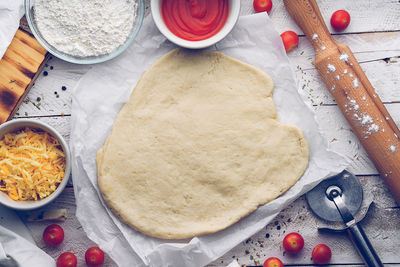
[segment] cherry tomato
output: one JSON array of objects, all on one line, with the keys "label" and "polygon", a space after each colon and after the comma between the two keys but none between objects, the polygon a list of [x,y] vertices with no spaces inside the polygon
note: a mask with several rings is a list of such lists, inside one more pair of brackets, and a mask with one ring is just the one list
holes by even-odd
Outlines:
[{"label": "cherry tomato", "polygon": [[272,0],[254,0],[253,3],[253,5],[255,12],[262,12],[266,11],[268,13],[271,11],[272,7]]},{"label": "cherry tomato", "polygon": [[76,267],[77,265],[77,258],[73,253],[69,252],[63,252],[58,258],[56,264],[57,267]]},{"label": "cherry tomato", "polygon": [[320,264],[326,264],[330,261],[332,254],[330,249],[327,245],[323,244],[317,244],[319,245],[315,246],[312,252],[312,258],[315,263]]},{"label": "cherry tomato", "polygon": [[64,238],[64,233],[63,229],[60,225],[56,224],[53,224],[46,227],[43,233],[43,239],[46,244],[50,246],[56,246],[62,243],[62,242]]},{"label": "cherry tomato", "polygon": [[271,257],[269,258],[263,263],[263,267],[284,267],[284,266],[280,259],[279,259],[275,257]]},{"label": "cherry tomato", "polygon": [[98,247],[92,247],[88,249],[85,254],[85,258],[86,262],[89,267],[97,267],[101,266],[104,262],[104,252]]},{"label": "cherry tomato", "polygon": [[304,240],[302,236],[299,233],[293,232],[285,236],[285,237],[283,240],[283,248],[284,248],[286,252],[293,254],[298,253],[304,246]]},{"label": "cherry tomato", "polygon": [[291,31],[285,31],[280,35],[282,39],[286,52],[290,51],[291,50],[298,45],[299,39],[298,35],[295,32]]},{"label": "cherry tomato", "polygon": [[343,10],[337,10],[332,14],[330,22],[332,27],[337,31],[342,31],[347,28],[350,22],[350,15],[347,11]]}]

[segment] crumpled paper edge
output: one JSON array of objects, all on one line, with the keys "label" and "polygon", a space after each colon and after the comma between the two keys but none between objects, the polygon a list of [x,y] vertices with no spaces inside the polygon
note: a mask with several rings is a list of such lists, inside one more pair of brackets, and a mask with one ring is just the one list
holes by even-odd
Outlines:
[{"label": "crumpled paper edge", "polygon": [[4,227],[0,226],[0,266],[6,267],[27,266],[39,266],[54,267],[57,266],[53,258],[52,258],[42,250],[34,244],[22,237],[8,229]]},{"label": "crumpled paper edge", "polygon": [[24,14],[24,5],[23,0],[1,0],[0,3],[0,60],[6,51],[12,40],[19,26],[19,22],[21,18]]}]

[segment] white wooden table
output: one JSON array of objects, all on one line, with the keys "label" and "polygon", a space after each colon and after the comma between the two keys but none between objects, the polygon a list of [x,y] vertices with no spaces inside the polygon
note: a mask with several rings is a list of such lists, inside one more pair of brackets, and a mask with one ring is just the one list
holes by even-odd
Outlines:
[{"label": "white wooden table", "polygon": [[[357,174],[363,186],[365,194],[374,195],[375,207],[362,224],[366,232],[386,266],[400,265],[400,208],[394,201],[362,147],[353,134],[318,75],[313,65],[314,56],[311,46],[305,37],[301,35],[299,47],[289,53],[300,86],[310,101],[316,113],[320,126],[332,150],[342,153],[351,161],[351,171]],[[400,47],[393,44],[394,39],[400,40],[400,0],[360,0],[356,1],[338,0],[318,0],[319,6],[328,25],[331,14],[337,9],[346,9],[351,15],[351,24],[345,32],[333,34],[339,41],[350,46],[361,65],[398,125],[400,118]],[[209,266],[225,266],[235,258],[242,265],[261,265],[266,258],[277,255],[288,266],[304,266],[312,265],[311,250],[318,243],[326,243],[332,248],[333,256],[330,264],[356,266],[363,264],[345,234],[321,234],[316,229],[317,221],[308,208],[303,196],[280,213],[274,221],[248,240],[237,246],[225,255],[213,262]],[[70,126],[71,89],[90,66],[81,66],[68,63],[53,57],[48,63],[18,112],[16,117],[41,120],[53,126],[68,139]],[[68,218],[62,225],[66,232],[65,242],[59,248],[49,248],[44,245],[41,236],[46,223],[26,223],[38,245],[55,258],[64,251],[72,251],[78,255],[80,266],[84,266],[83,259],[85,249],[94,244],[86,236],[75,216],[75,204],[73,190],[71,184],[55,202],[45,209],[68,208]],[[285,10],[281,0],[273,0],[274,6],[270,15],[278,31],[293,30],[301,34],[299,29],[293,22]],[[283,253],[281,242],[285,234],[296,230],[304,236],[306,244],[304,249],[298,256],[292,257]],[[252,0],[242,0],[242,16],[253,13]],[[115,266],[111,259],[107,258],[105,266]],[[149,1],[147,0],[146,13],[149,14]],[[62,86],[66,86],[66,90],[62,90]]]}]

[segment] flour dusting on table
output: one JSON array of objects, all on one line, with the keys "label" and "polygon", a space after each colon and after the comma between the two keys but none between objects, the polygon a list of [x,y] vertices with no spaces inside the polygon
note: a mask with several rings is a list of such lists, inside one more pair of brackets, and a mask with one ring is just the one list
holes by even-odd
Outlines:
[{"label": "flour dusting on table", "polygon": [[84,1],[78,0],[37,0],[34,6],[35,18],[38,29],[46,41],[57,49],[69,55],[84,57],[89,56],[96,56],[108,54],[125,43],[131,31],[135,19],[137,15],[137,4],[135,0],[88,0]]}]

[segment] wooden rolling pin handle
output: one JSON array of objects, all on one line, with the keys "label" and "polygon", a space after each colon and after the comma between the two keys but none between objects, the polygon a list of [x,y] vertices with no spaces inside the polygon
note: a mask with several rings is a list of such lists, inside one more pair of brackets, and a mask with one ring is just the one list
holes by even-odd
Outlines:
[{"label": "wooden rolling pin handle", "polygon": [[[362,69],[354,57],[352,68],[356,74],[360,79],[365,86],[369,95],[370,96],[381,113],[383,115],[390,126],[390,127],[397,136],[400,137],[400,131],[389,113],[380,98],[376,93],[372,85],[369,81]],[[351,51],[348,46],[338,43],[337,44],[338,48],[341,54],[343,54],[354,55]]]},{"label": "wooden rolling pin handle", "polygon": [[346,46],[335,41],[329,33],[315,0],[284,0],[285,7],[313,45],[316,53],[315,60],[315,65],[321,77],[350,125],[387,185],[399,205],[400,203],[400,132],[386,109],[362,70],[350,49]]}]

